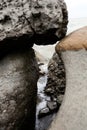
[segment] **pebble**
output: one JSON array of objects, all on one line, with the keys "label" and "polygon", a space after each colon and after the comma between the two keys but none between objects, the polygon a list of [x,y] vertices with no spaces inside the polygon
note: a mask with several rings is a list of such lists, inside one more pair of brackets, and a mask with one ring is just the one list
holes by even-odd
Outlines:
[{"label": "pebble", "polygon": [[48,101],[47,103],[47,107],[51,110],[49,111],[53,111],[52,112],[57,110],[58,108],[57,102],[55,101]]},{"label": "pebble", "polygon": [[38,114],[38,118],[41,118],[49,114],[50,112],[49,108],[48,107],[44,107],[46,108],[41,109]]}]

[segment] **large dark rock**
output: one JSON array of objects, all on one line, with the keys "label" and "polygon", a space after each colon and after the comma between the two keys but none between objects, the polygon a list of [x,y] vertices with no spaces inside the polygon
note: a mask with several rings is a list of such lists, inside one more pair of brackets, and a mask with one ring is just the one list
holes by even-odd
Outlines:
[{"label": "large dark rock", "polygon": [[24,129],[27,130],[28,128],[32,130],[34,130],[35,120],[35,116],[36,98],[37,89],[38,71],[38,67],[36,62],[34,53],[32,49],[27,49],[29,48],[23,49],[17,49],[4,55],[3,54],[1,58],[0,56],[0,130],[19,130],[20,127],[20,130]]},{"label": "large dark rock", "polygon": [[58,40],[65,36],[67,30],[67,26],[68,20],[66,4],[65,5],[64,0],[13,0],[1,0],[0,3],[0,41],[6,42],[9,41],[19,40],[19,45],[20,41],[24,43],[25,42],[31,46],[32,46],[32,43],[41,44],[50,44],[54,43]]},{"label": "large dark rock", "polygon": [[63,61],[62,61],[60,53],[56,54],[58,53],[54,53],[53,57],[51,58],[49,63],[48,66],[48,78],[46,86],[45,91],[46,94],[51,96],[52,100],[55,100],[55,97],[59,105],[60,104],[61,104],[62,101],[60,101],[60,96],[62,95],[63,97],[65,90],[65,83],[66,85],[65,76],[65,69]]}]

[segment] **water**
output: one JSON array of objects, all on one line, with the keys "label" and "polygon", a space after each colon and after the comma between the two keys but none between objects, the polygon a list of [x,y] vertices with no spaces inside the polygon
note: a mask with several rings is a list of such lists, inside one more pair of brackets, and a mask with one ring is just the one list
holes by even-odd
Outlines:
[{"label": "water", "polygon": [[48,71],[47,68],[47,64],[42,65],[40,67],[41,71],[45,73],[45,75],[40,77],[37,84],[38,88],[38,96],[37,94],[38,98],[39,101],[37,101],[36,116],[36,129],[34,130],[47,130],[47,129],[51,123],[55,116],[55,114],[52,114],[48,116],[44,117],[40,119],[38,119],[38,115],[39,111],[40,110],[46,107],[47,101],[50,101],[50,97],[44,94],[44,89],[46,85],[47,81],[47,75]]}]

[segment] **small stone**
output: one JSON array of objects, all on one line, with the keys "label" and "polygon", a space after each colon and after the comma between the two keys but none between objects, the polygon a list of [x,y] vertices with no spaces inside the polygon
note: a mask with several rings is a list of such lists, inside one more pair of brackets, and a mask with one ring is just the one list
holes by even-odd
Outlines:
[{"label": "small stone", "polygon": [[38,63],[38,66],[40,66],[44,65],[44,63]]},{"label": "small stone", "polygon": [[46,75],[45,74],[45,72],[41,71],[39,71],[39,75],[42,76]]},{"label": "small stone", "polygon": [[48,95],[52,95],[54,92],[55,91],[51,88],[47,88],[46,90],[45,88],[45,93]]},{"label": "small stone", "polygon": [[58,106],[56,101],[49,101],[48,103],[47,101],[47,107],[51,110],[49,111],[54,111],[58,109]]},{"label": "small stone", "polygon": [[41,118],[49,114],[50,112],[49,108],[48,107],[44,107],[46,108],[41,109],[38,114],[38,118]]},{"label": "small stone", "polygon": [[57,102],[60,106],[63,100],[64,95],[61,95],[57,96]]}]

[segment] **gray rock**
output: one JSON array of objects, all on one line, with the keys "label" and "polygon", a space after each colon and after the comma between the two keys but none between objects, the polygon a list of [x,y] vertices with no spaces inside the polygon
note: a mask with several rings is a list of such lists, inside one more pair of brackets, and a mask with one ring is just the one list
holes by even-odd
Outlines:
[{"label": "gray rock", "polygon": [[27,127],[31,128],[31,130],[34,130],[35,120],[35,115],[36,99],[37,89],[38,71],[38,67],[36,62],[34,53],[32,49],[28,49],[19,49],[13,52],[7,53],[6,55],[2,55],[2,57],[0,57],[0,130],[19,130],[19,128],[25,130],[23,129],[27,130]]},{"label": "gray rock", "polygon": [[54,90],[51,88],[45,88],[45,92],[46,94],[51,96],[52,95],[54,94]]},{"label": "gray rock", "polygon": [[39,119],[43,117],[47,116],[54,113],[55,112],[57,112],[58,108],[59,108],[57,102],[55,101],[47,101],[47,106],[39,111],[38,116]]},{"label": "gray rock", "polygon": [[46,108],[41,109],[38,114],[38,118],[41,118],[48,115],[50,112],[49,108],[48,107],[44,107]]},{"label": "gray rock", "polygon": [[63,100],[64,95],[62,94],[60,95],[58,95],[57,98],[57,102],[60,106]]},{"label": "gray rock", "polygon": [[0,0],[0,41],[2,41],[6,43],[6,41],[15,40],[19,39],[18,40],[24,43],[24,42],[30,44],[31,47],[32,45],[32,43],[41,44],[49,44],[54,43],[59,39],[60,39],[65,36],[67,29],[68,18],[67,13],[67,8],[65,3],[64,0],[13,0]]},{"label": "gray rock", "polygon": [[65,78],[66,78],[65,75],[65,68],[63,62],[61,58],[61,55],[58,53],[59,54],[55,53],[54,54],[48,65],[48,78],[46,86],[45,91],[46,94],[51,96],[52,97],[56,97],[56,99],[58,95],[64,94],[65,90],[65,83],[66,85]]},{"label": "gray rock", "polygon": [[49,111],[56,111],[58,108],[57,102],[53,101],[48,101],[47,103],[47,107],[51,110]]}]

